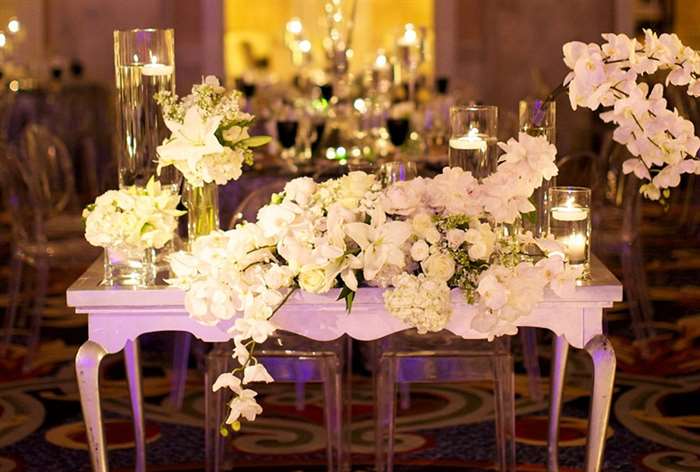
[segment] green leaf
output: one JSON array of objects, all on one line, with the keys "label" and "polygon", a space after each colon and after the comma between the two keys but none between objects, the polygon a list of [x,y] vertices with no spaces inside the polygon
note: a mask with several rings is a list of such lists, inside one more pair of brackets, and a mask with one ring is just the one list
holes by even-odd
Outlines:
[{"label": "green leaf", "polygon": [[346,310],[349,314],[351,312],[353,301],[356,293],[344,285],[336,301],[343,299],[345,300]]},{"label": "green leaf", "polygon": [[240,144],[247,147],[257,147],[262,146],[271,142],[271,136],[253,136],[241,141],[240,140]]},{"label": "green leaf", "polygon": [[523,213],[522,215],[523,219],[533,225],[535,225],[537,217],[537,212],[535,211],[531,211],[533,212]]}]

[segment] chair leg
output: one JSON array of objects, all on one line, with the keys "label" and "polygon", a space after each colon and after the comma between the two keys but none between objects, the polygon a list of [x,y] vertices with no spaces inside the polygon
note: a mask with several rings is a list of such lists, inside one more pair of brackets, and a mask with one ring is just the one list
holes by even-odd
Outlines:
[{"label": "chair leg", "polygon": [[35,298],[30,321],[29,336],[27,354],[24,359],[23,368],[25,372],[31,368],[31,364],[37,351],[40,339],[40,333],[48,283],[49,269],[47,260],[39,259],[36,263],[36,289],[34,295]]},{"label": "chair leg", "polygon": [[392,356],[381,356],[377,364],[377,370],[375,374],[375,387],[374,391],[376,408],[375,415],[375,471],[380,472],[393,472],[393,454],[395,429],[396,377],[396,359]]},{"label": "chair leg", "polygon": [[133,414],[134,436],[134,441],[136,454],[135,469],[136,472],[146,472],[145,427],[143,405],[142,382],[140,359],[140,353],[138,339],[127,341],[124,350],[124,354],[129,391]]},{"label": "chair leg", "polygon": [[295,409],[300,412],[305,410],[305,382],[295,382],[294,386],[295,388]]},{"label": "chair leg", "polygon": [[555,472],[559,470],[558,459],[558,449],[559,431],[563,391],[569,347],[569,344],[563,336],[555,336],[553,343],[552,363],[550,371],[550,408],[548,434],[548,465],[547,470],[551,472]]},{"label": "chair leg", "polygon": [[219,374],[231,370],[230,352],[221,350],[216,346],[207,357],[207,365],[204,382],[205,414],[205,452],[206,472],[218,472],[225,469],[224,464],[224,452],[226,445],[226,441],[220,433],[220,429],[224,422],[225,418],[227,403],[230,394],[225,388],[214,393],[211,389]]},{"label": "chair leg", "polygon": [[23,264],[19,257],[13,256],[10,265],[10,279],[8,289],[8,307],[4,322],[3,333],[3,339],[0,345],[0,356],[4,357],[12,342],[13,332],[19,304],[20,290],[22,283],[22,274]]},{"label": "chair leg", "polygon": [[411,404],[410,391],[410,384],[405,382],[399,384],[398,389],[399,390],[400,406],[401,410],[406,410],[410,409]]},{"label": "chair leg", "polygon": [[537,403],[544,402],[544,396],[540,388],[541,378],[538,353],[537,338],[537,333],[536,328],[520,328],[520,336],[523,347],[523,356],[525,368],[528,376],[528,386],[530,398]]},{"label": "chair leg", "polygon": [[512,356],[508,355],[497,355],[493,359],[495,387],[494,394],[495,403],[494,408],[496,428],[496,445],[498,470],[502,472],[514,472],[516,467],[515,450],[515,417],[514,394],[514,377]]},{"label": "chair leg", "polygon": [[342,370],[338,357],[334,355],[325,356],[321,361],[324,365],[323,370],[324,375],[323,382],[325,416],[327,439],[327,470],[342,472],[345,465],[346,467],[344,450],[346,445],[343,442],[343,426],[342,422],[343,414],[342,387]]},{"label": "chair leg", "polygon": [[173,372],[171,380],[171,389],[169,399],[169,403],[177,410],[181,410],[184,399],[188,372],[188,365],[192,335],[186,332],[176,332],[173,353]]}]

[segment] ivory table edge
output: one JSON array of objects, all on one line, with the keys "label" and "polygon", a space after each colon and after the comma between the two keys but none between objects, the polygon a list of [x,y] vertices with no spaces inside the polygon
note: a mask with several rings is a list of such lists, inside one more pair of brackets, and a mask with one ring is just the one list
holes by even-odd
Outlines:
[{"label": "ivory table edge", "polygon": [[[76,354],[76,370],[93,471],[106,472],[108,467],[99,396],[99,364],[104,355],[124,349],[135,428],[136,471],[144,472],[146,463],[140,367],[137,337],[142,334],[160,331],[186,331],[207,342],[222,342],[230,340],[226,330],[234,321],[222,322],[215,326],[205,326],[190,318],[184,308],[184,292],[171,286],[140,289],[105,287],[100,285],[102,277],[102,263],[99,259],[67,290],[67,304],[88,316],[89,337]],[[569,345],[585,350],[593,357],[594,379],[588,434],[585,471],[599,471],[601,467],[615,371],[615,356],[611,345],[603,333],[603,310],[622,298],[622,285],[595,256],[591,263],[591,279],[580,284],[573,296],[562,300],[547,290],[544,300],[531,314],[518,320],[517,326],[546,328],[556,333],[550,388],[550,420],[548,444],[548,470],[557,470],[557,446],[560,409],[567,356]],[[346,314],[343,301],[336,301],[338,290],[319,295],[296,291],[272,319],[280,329],[322,341],[335,339],[345,334],[360,340],[377,339],[410,327],[385,312],[381,288],[361,288],[356,295],[351,314]],[[471,329],[469,321],[473,308],[467,304],[460,291],[452,290],[453,314],[447,329],[458,335],[471,339],[486,338],[483,334]]]}]

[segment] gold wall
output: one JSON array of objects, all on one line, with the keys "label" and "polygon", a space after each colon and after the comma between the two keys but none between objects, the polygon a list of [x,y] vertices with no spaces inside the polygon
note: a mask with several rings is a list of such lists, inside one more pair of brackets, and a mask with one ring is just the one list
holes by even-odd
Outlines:
[{"label": "gold wall", "polygon": [[[290,55],[284,44],[284,34],[286,23],[293,17],[299,17],[304,25],[304,30],[313,47],[314,66],[322,68],[325,64],[321,43],[324,29],[323,8],[327,0],[224,0],[225,20],[224,47],[226,76],[229,81],[241,75],[251,65],[243,43],[249,43],[254,58],[270,57],[271,69],[280,78],[290,77],[293,73]],[[353,40],[353,57],[351,65],[355,71],[371,63],[378,48],[392,49],[393,39],[404,23],[413,23],[417,26],[427,26],[430,32],[433,27],[433,0],[357,0],[357,18]],[[425,67],[432,71],[432,54],[429,54],[428,62]]]},{"label": "gold wall", "polygon": [[674,22],[674,30],[685,44],[695,49],[700,49],[700,30],[698,26],[700,23],[700,3],[696,0],[676,0],[676,12]]}]

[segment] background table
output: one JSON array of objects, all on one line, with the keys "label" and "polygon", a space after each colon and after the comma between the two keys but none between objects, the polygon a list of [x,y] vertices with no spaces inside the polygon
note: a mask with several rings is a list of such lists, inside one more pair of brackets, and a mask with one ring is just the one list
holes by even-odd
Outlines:
[{"label": "background table", "polygon": [[[93,471],[107,472],[108,466],[99,395],[99,366],[104,355],[124,349],[135,430],[136,471],[145,472],[145,442],[140,369],[137,339],[140,334],[162,331],[185,331],[207,342],[222,342],[230,340],[226,330],[233,322],[223,322],[215,326],[205,326],[190,318],[184,308],[184,292],[176,288],[160,286],[146,288],[102,287],[103,264],[99,260],[67,290],[67,303],[79,312],[88,314],[89,339],[81,346],[76,356],[76,370]],[[600,261],[593,257],[590,280],[581,283],[572,296],[562,299],[547,289],[544,299],[531,314],[517,320],[518,326],[546,328],[556,334],[550,380],[550,417],[548,443],[548,470],[557,470],[559,420],[566,361],[569,345],[586,350],[593,359],[593,388],[588,430],[585,471],[598,471],[601,467],[615,372],[615,354],[603,331],[603,310],[622,298],[622,286]],[[321,341],[332,340],[346,334],[357,340],[374,340],[410,327],[385,311],[382,288],[361,288],[355,298],[351,314],[346,314],[343,301],[336,301],[339,290],[320,295],[296,291],[272,319],[280,329]],[[446,329],[468,339],[486,338],[485,334],[471,329],[470,322],[475,309],[467,304],[460,291],[452,290],[454,313]]]}]

